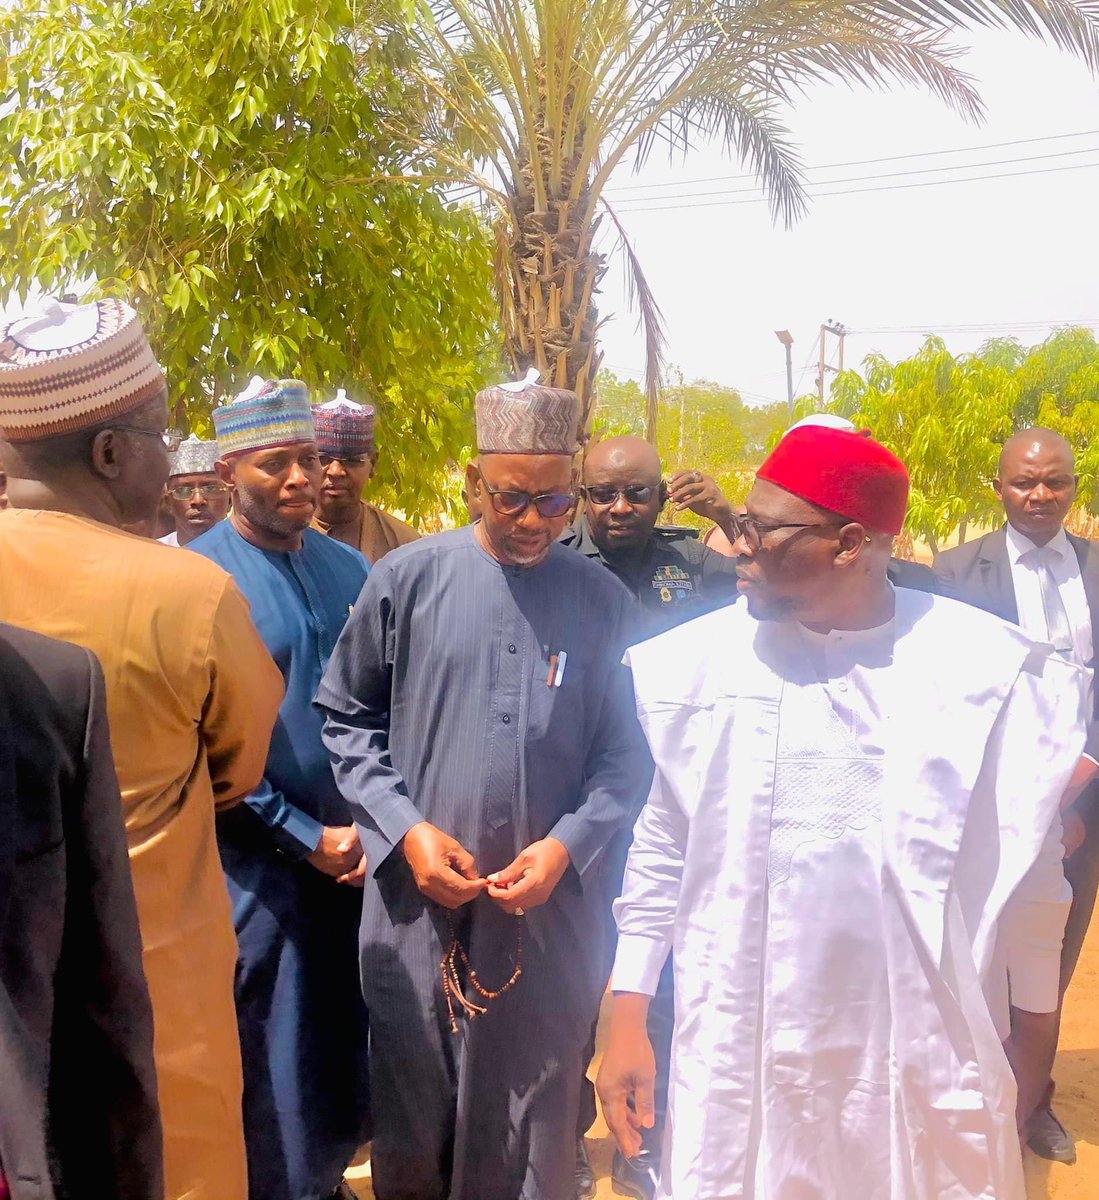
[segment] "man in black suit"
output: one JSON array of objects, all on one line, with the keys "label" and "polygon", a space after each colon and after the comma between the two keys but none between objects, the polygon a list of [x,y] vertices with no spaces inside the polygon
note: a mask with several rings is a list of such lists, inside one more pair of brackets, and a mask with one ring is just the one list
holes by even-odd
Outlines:
[{"label": "man in black suit", "polygon": [[118,789],[108,735],[103,673],[89,651],[0,623],[0,1194],[19,1200],[50,1200],[63,1196],[98,1196],[121,1200],[163,1200],[162,1141],[152,1049],[152,1014],[142,964],[141,947]]},{"label": "man in black suit", "polygon": [[[1099,545],[1067,533],[1062,525],[1076,498],[1077,479],[1072,448],[1064,438],[1048,429],[1036,428],[1019,433],[1004,443],[994,487],[1004,506],[1007,525],[983,537],[939,554],[934,567],[944,594],[977,606],[1021,627],[1033,640],[1051,642],[1064,656],[1080,665],[1087,687],[1087,745],[1062,806],[1066,852],[1065,873],[1074,893],[1062,950],[1061,995],[1071,979],[1094,907],[1099,873],[1099,711],[1092,679],[1094,656],[1099,644]],[[1051,1079],[1044,1105],[1038,1107],[1027,1128],[1027,1145],[1043,1158],[1072,1163],[1076,1157],[1074,1140],[1052,1111],[1053,1084]],[[1052,1061],[1057,1030],[1047,1051]]]}]

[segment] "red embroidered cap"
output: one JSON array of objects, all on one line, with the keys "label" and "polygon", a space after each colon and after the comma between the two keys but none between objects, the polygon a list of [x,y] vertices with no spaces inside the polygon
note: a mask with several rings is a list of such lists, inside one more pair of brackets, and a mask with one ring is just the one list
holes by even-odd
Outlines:
[{"label": "red embroidered cap", "polygon": [[803,499],[878,532],[898,535],[903,528],[909,492],[909,475],[902,461],[866,432],[859,433],[817,425],[795,428],[784,437],[758,471],[757,477],[766,480]]}]

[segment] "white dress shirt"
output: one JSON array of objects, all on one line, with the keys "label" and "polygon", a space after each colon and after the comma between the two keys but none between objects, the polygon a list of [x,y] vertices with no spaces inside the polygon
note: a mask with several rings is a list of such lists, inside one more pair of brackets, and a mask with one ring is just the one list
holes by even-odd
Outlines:
[{"label": "white dress shirt", "polygon": [[[1050,568],[1068,616],[1074,649],[1073,660],[1085,673],[1086,701],[1085,711],[1090,714],[1092,705],[1094,647],[1091,615],[1076,554],[1063,528],[1047,545],[1050,554]],[[1024,555],[1036,548],[1032,541],[1009,524],[1006,528],[1007,549],[1020,626],[1027,635],[1036,641],[1049,640],[1040,579],[1033,562],[1022,561]]]},{"label": "white dress shirt", "polygon": [[178,535],[178,531],[172,531],[171,533],[157,540],[162,544],[175,547],[179,547]]}]

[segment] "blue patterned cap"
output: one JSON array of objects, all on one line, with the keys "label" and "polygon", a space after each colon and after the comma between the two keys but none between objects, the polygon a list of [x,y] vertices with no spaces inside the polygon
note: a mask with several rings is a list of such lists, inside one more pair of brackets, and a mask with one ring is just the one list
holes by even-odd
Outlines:
[{"label": "blue patterned cap", "polygon": [[313,442],[314,432],[307,386],[300,379],[266,380],[256,375],[245,390],[233,402],[215,409],[212,414],[219,454],[223,457],[286,445]]}]

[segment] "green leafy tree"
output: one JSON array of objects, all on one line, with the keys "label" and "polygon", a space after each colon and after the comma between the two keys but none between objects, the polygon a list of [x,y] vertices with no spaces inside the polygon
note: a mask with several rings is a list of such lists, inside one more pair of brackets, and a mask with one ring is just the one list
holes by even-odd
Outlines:
[{"label": "green leafy tree", "polygon": [[983,25],[1015,28],[1076,52],[1093,68],[1099,61],[1099,20],[1091,0],[803,0],[791,4],[768,0],[680,0],[428,0],[416,25],[421,55],[411,76],[440,102],[433,142],[455,173],[492,197],[496,211],[496,274],[506,349],[517,371],[536,364],[557,384],[573,387],[589,402],[600,362],[596,297],[608,263],[593,241],[604,215],[618,228],[640,311],[647,349],[647,429],[655,423],[663,344],[660,313],[640,266],[603,194],[623,164],[642,164],[658,149],[685,154],[700,142],[716,138],[756,174],[771,200],[775,217],[789,223],[807,206],[799,157],[784,125],[784,110],[818,79],[879,88],[899,83],[920,84],[970,118],[979,115],[980,103],[971,81],[955,64],[961,50],[957,29]]},{"label": "green leafy tree", "polygon": [[1016,376],[1019,391],[1015,414],[1015,425],[1018,430],[1034,424],[1047,426],[1064,435],[1075,448],[1080,482],[1078,498],[1080,507],[1092,515],[1099,514],[1099,343],[1091,330],[1069,328],[1058,331],[1043,343],[1022,354]]},{"label": "green leafy tree", "polygon": [[870,429],[907,463],[913,482],[907,529],[926,540],[933,550],[955,531],[964,542],[970,525],[998,523],[1003,512],[991,485],[1003,442],[1013,433],[1040,423],[1064,434],[1075,447],[1081,480],[1080,505],[1089,512],[1099,512],[1099,345],[1091,331],[1068,328],[1029,350],[1013,339],[992,339],[974,354],[953,356],[939,338],[929,337],[916,355],[894,364],[875,354],[866,359],[862,375],[851,370],[841,375],[832,387],[830,409]]},{"label": "green leafy tree", "polygon": [[495,349],[490,237],[474,215],[443,199],[432,181],[432,163],[406,155],[423,119],[422,97],[408,87],[400,43],[373,35],[374,25],[402,20],[396,0],[368,7],[351,0],[11,0],[0,15],[0,293],[61,292],[121,295],[137,305],[169,377],[176,420],[208,435],[211,404],[240,388],[252,373],[299,376],[323,394],[344,385],[352,397],[375,399],[380,411],[380,491],[417,517],[436,509],[441,488],[458,497],[446,467],[472,442],[471,398]]},{"label": "green leafy tree", "polygon": [[964,541],[968,522],[992,519],[998,506],[989,484],[995,472],[1000,446],[1012,430],[1016,385],[1011,371],[985,362],[978,354],[955,359],[939,338],[931,337],[914,357],[894,365],[877,354],[865,360],[865,379],[854,372],[843,372],[832,388],[832,409],[868,428],[906,462],[913,482],[907,526],[915,534],[925,538],[933,550],[956,528]]}]

